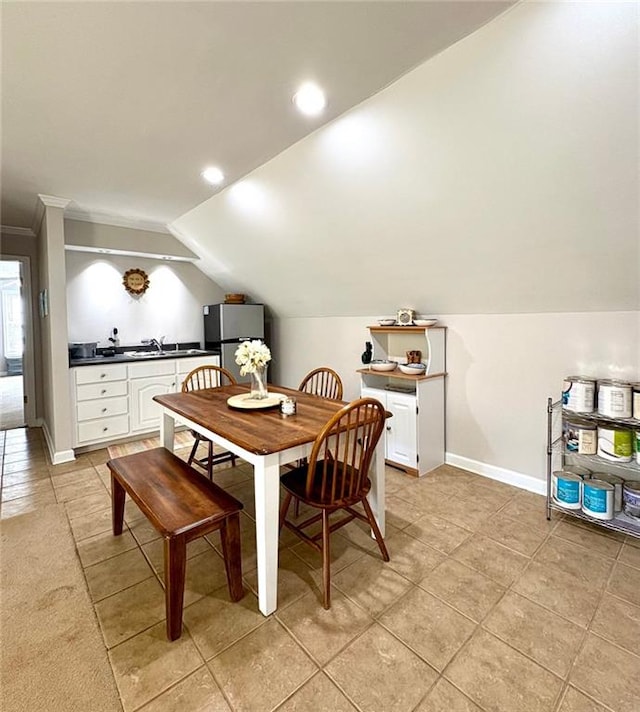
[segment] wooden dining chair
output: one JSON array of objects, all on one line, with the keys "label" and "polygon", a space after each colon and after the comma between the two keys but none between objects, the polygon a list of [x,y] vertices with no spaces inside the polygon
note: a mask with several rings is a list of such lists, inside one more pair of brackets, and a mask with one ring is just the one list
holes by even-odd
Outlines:
[{"label": "wooden dining chair", "polygon": [[[304,377],[297,390],[306,393],[323,397],[341,400],[343,395],[343,385],[340,376],[332,369],[328,367],[320,367],[311,371]],[[303,459],[286,468],[291,469],[302,466],[306,464],[306,459]],[[294,511],[295,517],[299,517],[300,502],[296,498]]]},{"label": "wooden dining chair", "polygon": [[299,391],[328,398],[341,400],[343,393],[343,385],[339,375],[332,369],[328,367],[319,367],[308,373],[303,379],[298,388]]},{"label": "wooden dining chair", "polygon": [[[321,553],[323,565],[323,605],[327,610],[330,606],[330,533],[357,518],[369,524],[380,549],[384,561],[389,561],[389,556],[381,533],[367,499],[371,484],[368,474],[374,451],[383,431],[386,414],[384,407],[377,399],[361,398],[346,405],[331,418],[317,436],[306,464],[285,473],[281,479],[285,494],[280,513],[280,527],[285,526]],[[321,510],[300,523],[294,523],[286,518],[293,497],[311,508]],[[346,516],[330,524],[329,516],[338,510],[345,510]],[[309,534],[304,530],[322,520],[322,530],[315,534]],[[365,515],[353,508],[358,503],[362,504]]]},{"label": "wooden dining chair", "polygon": [[[229,451],[214,453],[213,448],[213,442],[203,435],[192,430],[191,433],[194,437],[194,443],[188,459],[188,465],[197,464],[207,472],[209,479],[213,480],[213,465],[230,461],[235,467],[237,456]],[[236,381],[233,375],[224,368],[211,365],[198,367],[187,374],[182,384],[182,392],[186,392],[217,387],[230,384],[235,385]],[[204,443],[208,445],[206,457],[197,458],[196,454],[199,446]]]}]

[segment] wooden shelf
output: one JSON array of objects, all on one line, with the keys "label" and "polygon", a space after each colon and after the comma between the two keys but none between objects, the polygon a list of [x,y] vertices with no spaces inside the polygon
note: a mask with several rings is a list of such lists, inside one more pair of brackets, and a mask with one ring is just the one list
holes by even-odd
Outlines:
[{"label": "wooden shelf", "polygon": [[378,325],[366,327],[373,333],[422,333],[426,330],[445,329],[447,327],[438,325],[428,326],[417,326],[413,325],[409,326],[383,326]]},{"label": "wooden shelf", "polygon": [[[411,381],[422,381],[447,376],[446,372],[442,372],[433,374],[426,374],[418,375],[406,374],[396,368],[394,371],[379,371],[368,368],[362,368],[357,370],[358,373],[374,376],[387,377]],[[405,327],[400,327],[404,329]]]}]

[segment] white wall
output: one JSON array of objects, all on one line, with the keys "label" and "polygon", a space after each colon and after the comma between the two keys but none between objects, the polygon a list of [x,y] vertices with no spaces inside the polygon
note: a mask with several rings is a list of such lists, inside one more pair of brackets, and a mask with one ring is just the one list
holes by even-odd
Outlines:
[{"label": "white wall", "polygon": [[[118,327],[121,346],[140,344],[141,339],[164,336],[168,342],[203,342],[202,305],[223,302],[224,296],[221,289],[192,264],[187,262],[167,262],[144,258],[66,251],[66,256],[69,341],[98,341],[100,347],[109,346],[108,338],[113,327]],[[134,296],[125,291],[122,281],[124,271],[136,267],[142,269],[149,275],[150,286],[144,295]]]},{"label": "white wall", "polygon": [[451,460],[479,470],[505,470],[542,480],[545,468],[546,398],[559,398],[563,377],[577,373],[640,380],[640,307],[638,4],[622,2],[524,2],[254,172],[247,180],[210,199],[176,221],[174,227],[205,255],[205,269],[267,303],[275,313],[273,379],[294,388],[309,369],[324,364],[335,368],[345,380],[347,399],[358,395],[357,369],[367,335],[366,326],[404,306],[438,317],[448,326],[447,449]]},{"label": "white wall", "polygon": [[[446,448],[449,461],[477,471],[507,470],[509,475],[523,475],[541,480],[545,477],[546,412],[547,398],[559,399],[564,376],[580,374],[603,378],[610,377],[640,381],[638,312],[593,312],[520,315],[448,315],[440,320],[447,327]],[[371,340],[366,327],[376,323],[376,315],[370,317],[277,319],[274,323],[274,362],[271,369],[274,382],[296,388],[306,372],[320,365],[330,366],[340,374],[345,386],[345,398],[349,400],[359,396],[360,378],[356,371],[361,366],[360,357],[366,340]]]},{"label": "white wall", "polygon": [[63,211],[67,201],[47,196],[39,196],[44,211],[38,233],[39,263],[39,291],[46,290],[47,313],[40,318],[43,373],[43,429],[51,460],[55,464],[73,459],[73,444],[71,409],[69,393],[67,335],[67,317],[65,283],[64,236]]},{"label": "white wall", "polygon": [[273,159],[249,176],[177,219],[172,226],[204,255],[203,268],[221,284],[248,291],[282,317],[388,314],[405,305],[438,314],[567,312],[638,309],[639,292],[638,197],[640,190],[638,164],[639,91],[638,86],[638,4],[626,2],[524,2]]}]

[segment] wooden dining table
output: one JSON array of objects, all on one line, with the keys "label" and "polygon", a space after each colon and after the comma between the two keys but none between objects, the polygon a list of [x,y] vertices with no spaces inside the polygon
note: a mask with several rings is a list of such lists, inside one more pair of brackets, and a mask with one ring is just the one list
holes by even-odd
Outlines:
[{"label": "wooden dining table", "polygon": [[[269,383],[269,394],[282,394],[296,399],[297,409],[295,415],[283,415],[278,406],[265,409],[240,409],[230,407],[227,402],[230,397],[248,393],[248,386],[237,384],[188,392],[154,396],[162,411],[160,437],[164,447],[173,451],[175,424],[183,425],[203,435],[226,450],[231,451],[253,466],[255,491],[256,537],[259,610],[267,616],[277,609],[280,472],[282,466],[308,456],[315,439],[324,425],[346,402],[312,395]],[[385,525],[384,438],[380,438],[369,474],[372,485],[368,498],[383,536]]]}]

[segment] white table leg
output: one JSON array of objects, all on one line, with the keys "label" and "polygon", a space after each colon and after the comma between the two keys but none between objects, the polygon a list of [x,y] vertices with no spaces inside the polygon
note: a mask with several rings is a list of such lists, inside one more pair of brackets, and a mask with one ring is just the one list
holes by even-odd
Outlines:
[{"label": "white table leg", "polygon": [[277,599],[279,521],[280,485],[278,459],[277,455],[269,455],[259,459],[254,466],[257,552],[259,607],[264,616],[276,611]]},{"label": "white table leg", "polygon": [[163,409],[160,424],[160,441],[162,446],[173,452],[174,450],[174,439],[175,423],[174,419],[167,411]]},{"label": "white table leg", "polygon": [[368,500],[372,509],[382,535],[385,536],[385,469],[384,446],[384,435],[377,444],[370,470],[370,478],[372,486],[368,496]]}]

